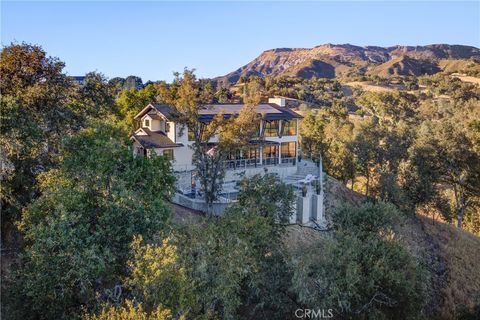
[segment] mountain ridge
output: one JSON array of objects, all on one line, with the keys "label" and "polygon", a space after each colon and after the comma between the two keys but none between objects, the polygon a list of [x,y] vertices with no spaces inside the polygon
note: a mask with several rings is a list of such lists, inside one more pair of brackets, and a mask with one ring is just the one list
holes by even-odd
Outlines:
[{"label": "mountain ridge", "polygon": [[[262,77],[286,75],[304,78],[320,77],[329,78],[348,76],[371,75],[388,76],[392,75],[401,76],[432,74],[442,71],[442,67],[438,64],[438,60],[471,60],[475,64],[480,64],[480,49],[473,46],[462,45],[434,44],[419,46],[412,46],[398,45],[386,47],[376,46],[360,46],[349,44],[334,44],[328,43],[309,48],[275,48],[266,50],[250,62],[243,66],[223,76],[214,79],[235,84],[241,77],[258,76]],[[399,60],[397,65],[393,66],[390,62],[395,59]]]}]

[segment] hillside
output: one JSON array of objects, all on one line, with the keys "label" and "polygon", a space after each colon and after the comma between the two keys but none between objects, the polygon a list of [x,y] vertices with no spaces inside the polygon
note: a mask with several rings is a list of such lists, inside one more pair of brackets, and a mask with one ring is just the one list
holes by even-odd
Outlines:
[{"label": "hillside", "polygon": [[[424,216],[408,216],[404,225],[398,226],[397,235],[406,246],[411,254],[415,256],[426,269],[427,273],[426,293],[427,299],[423,312],[428,318],[449,319],[458,318],[468,309],[471,313],[473,308],[478,308],[480,301],[480,262],[478,258],[480,254],[480,238],[449,225]],[[350,190],[334,178],[329,177],[326,186],[327,191],[325,201],[327,219],[339,207],[347,203],[356,206],[360,205],[364,198],[363,196]],[[299,225],[293,225],[288,228],[288,233],[285,238],[285,243],[288,251],[293,252],[304,247],[306,243],[320,239],[327,234]],[[179,206],[173,206],[173,220],[177,223],[203,223],[203,219],[201,214]]]},{"label": "hillside", "polygon": [[[404,225],[398,226],[397,234],[408,249],[425,267],[427,271],[427,300],[424,309],[424,313],[428,318],[449,319],[459,318],[466,310],[470,310],[480,305],[480,275],[478,271],[480,267],[480,238],[447,224],[422,216],[409,216]],[[329,178],[327,184],[327,193],[325,201],[327,218],[335,209],[346,203],[357,205],[362,201],[363,197],[347,188],[341,183],[335,179]],[[324,233],[300,226],[291,226],[287,242],[291,251],[301,247],[302,243],[321,238]]]},{"label": "hillside", "polygon": [[476,67],[480,58],[480,49],[475,47],[458,45],[439,44],[423,46],[403,46],[383,47],[369,46],[363,47],[347,44],[341,45],[325,44],[310,48],[285,48],[273,49],[265,51],[245,66],[216,79],[236,83],[241,76],[277,76],[281,75],[308,78],[316,77],[331,78],[347,76],[371,74],[388,77],[394,75],[406,76],[413,75],[433,74],[445,70],[449,72],[465,71],[465,68]]},{"label": "hillside", "polygon": [[408,56],[401,56],[403,57],[393,59],[377,66],[372,67],[367,73],[369,75],[374,75],[382,77],[397,76],[420,76],[425,74],[430,75],[440,72],[441,70],[437,63],[430,60],[424,59],[415,59]]}]

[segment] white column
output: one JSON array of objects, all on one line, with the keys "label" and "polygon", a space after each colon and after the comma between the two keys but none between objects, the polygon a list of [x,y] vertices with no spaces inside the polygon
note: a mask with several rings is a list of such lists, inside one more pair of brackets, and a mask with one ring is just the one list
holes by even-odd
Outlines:
[{"label": "white column", "polygon": [[311,213],[312,199],[311,194],[307,193],[306,197],[300,196],[297,197],[297,221],[302,224],[306,224],[310,221]]},{"label": "white column", "polygon": [[262,166],[263,162],[263,147],[259,146],[258,148],[260,163],[259,165]]},{"label": "white column", "polygon": [[278,164],[281,164],[281,141],[278,146]]}]

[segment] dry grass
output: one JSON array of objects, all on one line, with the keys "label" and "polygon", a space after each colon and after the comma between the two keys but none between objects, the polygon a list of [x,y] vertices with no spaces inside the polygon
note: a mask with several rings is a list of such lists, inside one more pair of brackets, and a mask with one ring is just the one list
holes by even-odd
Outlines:
[{"label": "dry grass", "polygon": [[423,224],[425,233],[431,237],[438,245],[438,254],[445,260],[448,273],[446,285],[441,290],[441,294],[442,300],[439,305],[439,311],[441,318],[446,319],[457,318],[462,309],[470,309],[480,302],[480,238],[463,230],[459,230],[453,226],[448,224],[432,220],[426,217],[420,217]]},{"label": "dry grass", "polygon": [[465,72],[465,70],[480,71],[480,63],[469,60],[461,59],[442,59],[438,61],[438,63],[439,67],[445,72]]},{"label": "dry grass", "polygon": [[[369,81],[356,81],[352,82],[349,82],[344,84],[345,87],[355,88],[356,86],[364,91],[377,92],[388,92],[392,91],[396,89],[403,89],[399,87],[397,87],[376,85]],[[349,91],[351,95],[351,91],[347,88],[343,91],[347,94]]]},{"label": "dry grass", "polygon": [[181,224],[196,224],[200,223],[205,220],[205,216],[202,212],[194,210],[178,205],[171,203],[170,203],[172,215],[172,220],[174,223]]},{"label": "dry grass", "polygon": [[480,85],[480,78],[458,74],[452,74],[451,76],[459,79],[464,82],[472,83],[475,84]]}]

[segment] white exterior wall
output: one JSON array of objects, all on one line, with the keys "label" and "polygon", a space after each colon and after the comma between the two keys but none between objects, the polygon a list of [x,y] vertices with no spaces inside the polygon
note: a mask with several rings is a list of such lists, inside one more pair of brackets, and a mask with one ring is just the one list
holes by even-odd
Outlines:
[{"label": "white exterior wall", "polygon": [[[157,131],[162,130],[161,123],[161,121],[156,119],[152,119],[147,113],[141,120],[141,127],[145,127],[151,130],[152,131]],[[149,120],[149,126],[145,126],[145,120]]]},{"label": "white exterior wall", "polygon": [[150,130],[153,131],[158,131],[162,130],[162,121],[158,120],[152,120],[151,123]]},{"label": "white exterior wall", "polygon": [[[192,164],[193,151],[190,146],[194,143],[188,140],[188,129],[182,125],[171,123],[170,127],[169,138],[176,143],[182,144],[184,146],[174,148],[174,161],[172,164],[174,171],[188,171],[196,169]],[[181,133],[183,126],[183,132]]]},{"label": "white exterior wall", "polygon": [[[172,148],[174,151],[174,161],[172,165],[175,171],[188,171],[196,169],[192,164],[193,150],[190,148],[194,141],[188,141],[188,129],[185,128],[182,135],[180,135],[181,127],[180,125],[171,123],[170,127],[170,131],[168,134],[169,138],[176,143],[180,143],[184,145],[181,147]],[[299,154],[298,136],[299,126],[298,119],[296,119],[297,123],[297,134],[292,136],[272,137],[266,137],[265,140],[276,142],[280,144],[279,153],[279,164],[281,159],[281,142],[296,142],[297,151],[296,154]],[[226,181],[235,180],[234,176],[236,173],[245,171],[246,176],[250,176],[264,171],[265,167],[260,165],[258,168],[246,168],[235,170],[227,170]],[[279,165],[275,166],[266,166],[269,168],[269,172],[275,172],[281,177],[285,177],[289,175],[294,174],[296,170],[296,166],[284,166]],[[218,136],[214,136],[210,141],[213,142],[218,142]],[[258,157],[262,157],[262,151]]]},{"label": "white exterior wall", "polygon": [[169,139],[176,143],[177,143],[176,134],[176,124],[174,122],[168,121],[167,123],[169,124],[170,128],[168,133],[166,133]]},{"label": "white exterior wall", "polygon": [[[180,143],[184,145],[185,146],[189,143],[193,143],[188,141],[188,129],[184,126],[179,124],[175,124],[175,129],[174,131],[175,137],[176,138],[171,140],[175,142],[176,143]],[[180,132],[182,132],[181,136],[180,133]]]},{"label": "white exterior wall", "polygon": [[193,151],[190,147],[186,146],[182,146],[184,147],[180,147],[172,148],[174,153],[174,160],[172,164],[174,171],[181,171],[179,172],[193,170],[196,168],[192,165],[192,161]]}]

